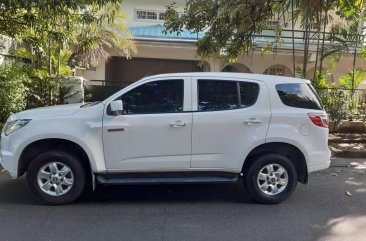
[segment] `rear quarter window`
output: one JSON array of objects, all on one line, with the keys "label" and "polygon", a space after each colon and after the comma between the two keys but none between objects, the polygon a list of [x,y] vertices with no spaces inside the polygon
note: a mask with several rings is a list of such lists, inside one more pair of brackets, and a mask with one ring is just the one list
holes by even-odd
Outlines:
[{"label": "rear quarter window", "polygon": [[275,87],[278,94],[282,102],[286,105],[291,107],[309,109],[322,110],[322,106],[317,94],[310,84],[302,83],[287,83],[285,84],[277,84]]}]

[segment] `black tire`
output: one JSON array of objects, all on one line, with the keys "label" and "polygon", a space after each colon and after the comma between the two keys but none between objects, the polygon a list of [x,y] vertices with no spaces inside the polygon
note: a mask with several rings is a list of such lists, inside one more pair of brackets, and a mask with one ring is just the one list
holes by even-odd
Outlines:
[{"label": "black tire", "polygon": [[[279,154],[271,153],[258,156],[254,159],[252,163],[246,172],[244,171],[244,183],[249,193],[257,202],[265,204],[276,204],[281,202],[287,199],[291,195],[295,188],[297,184],[297,174],[296,169],[293,163],[286,157]],[[275,187],[285,187],[282,191],[277,194],[273,195],[266,194],[259,186],[258,182],[264,183],[264,181],[258,181],[257,178],[260,172],[265,167],[273,163],[275,167],[282,166],[286,170],[288,179],[287,184],[282,186],[280,184]],[[271,186],[266,191],[271,193]],[[270,182],[270,180],[267,181]]]},{"label": "black tire", "polygon": [[[63,151],[58,151],[49,151],[41,154],[34,159],[29,165],[26,173],[26,177],[29,189],[32,194],[36,199],[45,204],[54,205],[61,205],[68,204],[76,200],[80,196],[84,189],[86,181],[86,177],[84,168],[81,162],[73,155]],[[38,182],[38,173],[46,164],[56,162],[67,166],[71,170],[73,179],[73,183],[66,193],[58,196],[54,196],[49,194],[42,190]]]}]

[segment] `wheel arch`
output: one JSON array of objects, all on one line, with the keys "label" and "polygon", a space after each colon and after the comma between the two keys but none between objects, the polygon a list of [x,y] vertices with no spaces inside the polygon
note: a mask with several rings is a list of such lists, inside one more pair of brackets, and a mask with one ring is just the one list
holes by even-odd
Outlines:
[{"label": "wheel arch", "polygon": [[272,142],[270,143],[265,143],[258,146],[253,149],[247,156],[244,162],[242,169],[243,172],[249,168],[252,163],[253,163],[257,156],[269,153],[275,153],[283,155],[287,157],[294,163],[298,176],[298,181],[304,184],[308,183],[308,172],[306,159],[302,151],[297,147],[291,144],[282,142]]},{"label": "wheel arch", "polygon": [[[78,144],[72,141],[66,139],[54,138],[49,138],[45,139],[42,139],[34,141],[28,144],[22,151],[19,158],[18,167],[18,177],[19,177],[25,174],[27,169],[29,165],[35,157],[44,152],[50,150],[59,150],[66,151],[75,155],[82,163],[86,171],[87,177],[88,178],[92,178],[93,174],[92,168],[91,164],[90,159],[86,151]],[[89,179],[87,180],[93,180]]]}]

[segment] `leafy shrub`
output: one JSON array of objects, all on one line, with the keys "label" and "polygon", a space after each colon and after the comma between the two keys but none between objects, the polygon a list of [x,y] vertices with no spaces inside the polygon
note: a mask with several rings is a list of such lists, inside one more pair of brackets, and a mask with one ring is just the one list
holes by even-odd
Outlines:
[{"label": "leafy shrub", "polygon": [[31,81],[26,84],[28,89],[27,102],[27,108],[32,108],[62,104],[66,98],[74,95],[78,93],[72,93],[72,87],[64,86],[63,83],[68,77],[50,77],[46,70],[41,70],[29,69],[28,73],[30,77]]},{"label": "leafy shrub", "polygon": [[352,91],[358,87],[362,80],[366,77],[366,73],[364,70],[360,69],[355,69],[354,72],[350,72],[340,77],[339,80],[341,87],[345,88],[346,89],[352,90]]},{"label": "leafy shrub", "polygon": [[36,76],[38,77],[32,76],[31,80],[27,86],[29,92],[27,98],[27,108],[33,108],[46,106],[55,105],[59,103],[59,91],[60,87],[58,78],[54,78],[46,76],[44,77]]},{"label": "leafy shrub", "polygon": [[326,79],[332,74],[329,71],[320,73],[319,71],[316,71],[315,77],[312,82],[313,86],[317,89],[322,88],[328,88],[333,84],[328,84]]},{"label": "leafy shrub", "polygon": [[72,97],[71,88],[62,85],[62,80],[66,77],[50,77],[47,71],[33,69],[24,65],[16,64],[0,66],[0,123],[5,122],[7,117],[12,114],[26,109],[52,105],[61,104],[66,97]]},{"label": "leafy shrub", "polygon": [[18,112],[26,108],[26,101],[27,89],[26,84],[30,81],[23,66],[17,64],[8,65],[0,66],[0,122],[5,122],[6,118],[13,113]]},{"label": "leafy shrub", "polygon": [[330,119],[334,121],[336,126],[343,120],[345,120],[349,115],[348,104],[347,98],[344,98],[346,94],[344,90],[335,88],[330,88],[326,89],[319,89],[318,92],[322,102],[326,111],[330,116]]}]

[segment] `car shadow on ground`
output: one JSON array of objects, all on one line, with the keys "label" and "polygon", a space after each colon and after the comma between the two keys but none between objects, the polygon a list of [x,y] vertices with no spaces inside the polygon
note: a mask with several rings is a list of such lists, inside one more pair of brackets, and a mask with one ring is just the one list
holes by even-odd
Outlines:
[{"label": "car shadow on ground", "polygon": [[240,179],[237,183],[225,184],[193,184],[189,185],[185,184],[177,185],[144,185],[122,186],[110,186],[106,187],[98,184],[96,191],[92,195],[84,194],[79,201],[92,201],[113,203],[134,202],[146,202],[150,203],[161,202],[185,202],[183,203],[192,202],[229,202],[233,203],[237,202],[244,203],[251,203],[252,200],[244,187]]},{"label": "car shadow on ground", "polygon": [[[229,202],[252,203],[253,201],[245,189],[241,179],[237,183],[223,184],[193,184],[189,185],[185,184],[171,185],[140,185],[118,186],[109,186],[97,185],[95,192],[90,190],[84,192],[80,198],[75,202],[79,204],[96,202],[97,203],[143,203],[141,202],[152,203],[181,202]],[[24,177],[19,179],[13,180],[4,173],[0,173],[0,204],[24,204],[35,205],[39,204],[32,196],[29,191]]]},{"label": "car shadow on ground", "polygon": [[36,200],[34,200],[34,199],[28,190],[25,178],[16,179],[14,180],[9,177],[5,172],[1,172],[0,175],[0,204],[3,205],[7,205],[28,204],[33,205],[37,204]]},{"label": "car shadow on ground", "polygon": [[[58,233],[67,233],[70,240],[114,240],[123,233],[132,235],[127,240],[196,240],[315,240],[320,241],[357,240],[364,241],[366,220],[366,165],[356,166],[341,165],[310,175],[308,185],[299,184],[290,199],[278,205],[259,205],[250,198],[241,181],[231,184],[189,185],[157,185],[108,187],[98,186],[96,192],[85,192],[79,200],[72,205],[60,206],[44,206],[35,201],[27,189],[25,178],[14,180],[4,173],[0,173],[0,223],[4,226],[0,227],[0,240],[9,240],[17,234],[21,239],[27,233],[34,233],[29,240],[50,240],[46,233],[35,233],[35,227],[42,228],[46,225],[57,229]],[[30,224],[18,228],[12,224],[20,222]],[[66,240],[62,235],[53,240]],[[86,231],[80,232],[81,223]]]}]

